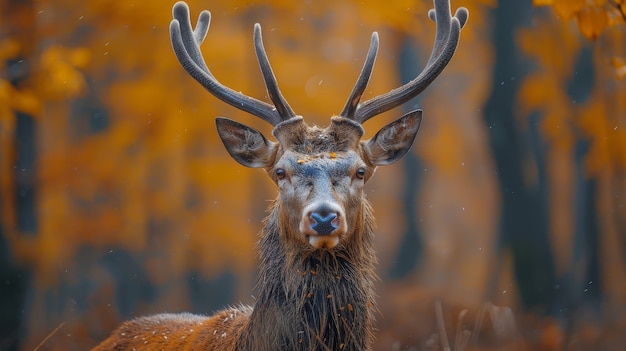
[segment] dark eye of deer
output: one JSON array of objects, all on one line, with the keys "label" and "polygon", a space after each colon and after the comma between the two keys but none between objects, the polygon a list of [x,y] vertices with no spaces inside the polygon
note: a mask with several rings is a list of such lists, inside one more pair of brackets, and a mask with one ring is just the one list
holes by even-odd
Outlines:
[{"label": "dark eye of deer", "polygon": [[277,168],[275,172],[277,179],[279,179],[280,180],[285,178],[286,174],[285,170],[281,168]]},{"label": "dark eye of deer", "polygon": [[364,168],[362,167],[358,169],[356,173],[356,177],[360,179],[364,179],[366,172]]}]

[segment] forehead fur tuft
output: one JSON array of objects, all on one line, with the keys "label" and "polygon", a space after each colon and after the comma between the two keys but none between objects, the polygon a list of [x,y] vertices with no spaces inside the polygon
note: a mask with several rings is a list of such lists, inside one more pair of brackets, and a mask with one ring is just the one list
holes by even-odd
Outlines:
[{"label": "forehead fur tuft", "polygon": [[316,126],[310,127],[300,118],[288,120],[276,126],[273,133],[283,148],[304,154],[315,154],[327,152],[340,152],[352,150],[357,150],[359,141],[364,132],[360,124],[342,117],[332,117],[330,125],[324,129]]}]

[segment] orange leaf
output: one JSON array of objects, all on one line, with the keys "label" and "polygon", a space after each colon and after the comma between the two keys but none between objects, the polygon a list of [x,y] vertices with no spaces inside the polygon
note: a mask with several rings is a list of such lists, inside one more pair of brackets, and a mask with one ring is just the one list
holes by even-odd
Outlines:
[{"label": "orange leaf", "polygon": [[606,11],[604,9],[593,6],[587,6],[580,11],[577,15],[579,27],[584,36],[588,39],[593,40],[597,39],[601,32],[603,31],[607,24],[608,20]]},{"label": "orange leaf", "polygon": [[533,5],[537,7],[542,6],[546,6],[553,5],[553,0],[533,0]]},{"label": "orange leaf", "polygon": [[561,18],[565,20],[571,19],[577,15],[577,13],[583,9],[585,5],[585,0],[553,0],[553,8],[556,14]]},{"label": "orange leaf", "polygon": [[611,65],[615,68],[616,72],[616,75],[618,79],[622,79],[626,78],[626,58],[622,57],[613,57],[611,60]]},{"label": "orange leaf", "polygon": [[1,41],[0,42],[0,59],[4,60],[15,57],[19,52],[21,48],[21,47],[20,43],[16,40],[9,38],[10,39],[5,39]]},{"label": "orange leaf", "polygon": [[42,103],[39,97],[33,92],[29,90],[23,90],[21,91],[14,91],[12,98],[12,104],[15,110],[22,112],[27,113],[31,115],[36,116],[41,112],[42,107]]}]

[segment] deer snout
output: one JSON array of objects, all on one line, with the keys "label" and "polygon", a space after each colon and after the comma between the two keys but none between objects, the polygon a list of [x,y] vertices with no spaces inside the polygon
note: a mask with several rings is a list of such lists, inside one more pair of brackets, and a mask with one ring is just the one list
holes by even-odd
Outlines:
[{"label": "deer snout", "polygon": [[311,245],[317,248],[332,248],[338,244],[340,235],[346,231],[347,227],[345,219],[345,215],[342,209],[338,205],[330,203],[324,203],[320,204],[313,204],[306,207],[303,212],[303,217],[300,224],[300,231],[308,240]]}]

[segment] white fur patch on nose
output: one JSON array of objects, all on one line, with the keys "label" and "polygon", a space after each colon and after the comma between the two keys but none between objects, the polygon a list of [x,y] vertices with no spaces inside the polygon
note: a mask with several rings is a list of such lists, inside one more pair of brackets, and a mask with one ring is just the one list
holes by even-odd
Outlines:
[{"label": "white fur patch on nose", "polygon": [[309,235],[309,244],[316,248],[332,248],[338,245],[339,241],[339,235]]}]

